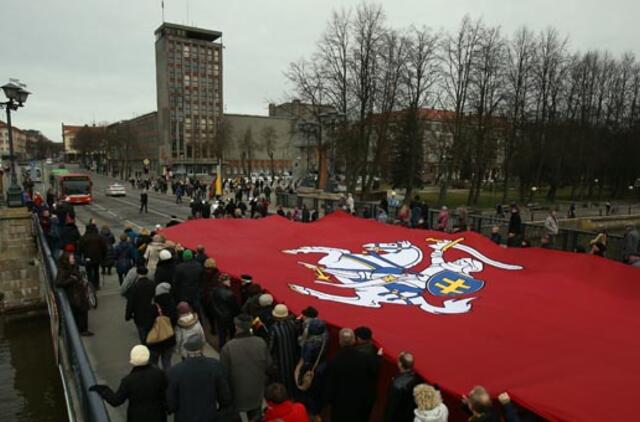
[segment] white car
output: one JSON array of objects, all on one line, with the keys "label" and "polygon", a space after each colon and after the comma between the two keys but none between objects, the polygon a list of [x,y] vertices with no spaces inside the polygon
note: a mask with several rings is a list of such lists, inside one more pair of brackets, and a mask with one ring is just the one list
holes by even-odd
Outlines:
[{"label": "white car", "polygon": [[109,185],[105,190],[105,195],[114,197],[115,196],[126,196],[126,191],[125,186],[122,185],[117,183],[116,183]]}]

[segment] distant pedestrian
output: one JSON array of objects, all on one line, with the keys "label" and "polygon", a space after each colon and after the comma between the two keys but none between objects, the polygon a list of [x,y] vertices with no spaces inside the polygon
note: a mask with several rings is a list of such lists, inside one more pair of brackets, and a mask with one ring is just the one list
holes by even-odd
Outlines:
[{"label": "distant pedestrian", "polygon": [[633,225],[627,225],[625,229],[625,233],[623,239],[622,255],[625,262],[629,262],[629,256],[637,254],[640,250],[640,234],[637,228]]},{"label": "distant pedestrian", "polygon": [[216,359],[205,357],[202,352],[205,342],[204,335],[193,334],[187,339],[184,346],[186,353],[185,359],[171,368],[168,373],[167,403],[168,411],[174,414],[174,422],[220,421],[235,420],[229,411],[232,401],[231,391],[225,369],[221,363]]},{"label": "distant pedestrian", "polygon": [[442,231],[447,231],[449,226],[449,214],[448,209],[446,206],[442,206],[437,220],[437,230]]},{"label": "distant pedestrian", "polygon": [[103,225],[101,229],[100,234],[105,244],[106,248],[106,253],[104,258],[101,264],[102,274],[111,275],[112,271],[115,261],[115,251],[114,247],[116,240],[108,225]]},{"label": "distant pedestrian", "polygon": [[135,263],[135,253],[127,235],[123,233],[120,237],[120,243],[115,247],[114,251],[116,271],[118,275],[119,284],[122,285],[125,276],[134,265]]},{"label": "distant pedestrian", "polygon": [[546,233],[549,237],[550,244],[552,245],[556,236],[558,235],[559,231],[559,226],[557,218],[557,214],[555,210],[550,210],[549,214],[546,218],[544,224],[545,229]]},{"label": "distant pedestrian", "polygon": [[148,196],[147,189],[143,189],[143,190],[140,195],[140,206],[139,213],[143,213],[142,212],[144,208],[145,213],[148,213]]},{"label": "distant pedestrian", "polygon": [[166,422],[167,418],[166,411],[166,399],[167,379],[163,371],[150,364],[150,353],[146,346],[138,345],[133,347],[130,353],[130,363],[133,367],[130,373],[123,378],[116,393],[106,385],[92,385],[89,390],[98,393],[106,402],[115,407],[119,406],[128,400],[127,417],[127,422]]},{"label": "distant pedestrian", "polygon": [[518,206],[515,204],[511,204],[511,213],[508,227],[507,246],[512,247],[518,247],[521,241],[522,231],[522,225],[521,218]]},{"label": "distant pedestrian", "polygon": [[225,344],[221,351],[221,361],[228,372],[236,409],[240,412],[244,413],[247,419],[251,420],[260,415],[264,393],[267,369],[272,365],[272,360],[265,342],[260,338],[252,335],[251,330],[252,317],[241,313],[234,321],[236,329],[236,334],[234,338]]},{"label": "distant pedestrian", "polygon": [[79,251],[83,258],[88,279],[97,291],[100,287],[100,266],[107,254],[107,246],[105,241],[99,233],[95,224],[90,224],[86,226],[86,230],[79,242]]}]

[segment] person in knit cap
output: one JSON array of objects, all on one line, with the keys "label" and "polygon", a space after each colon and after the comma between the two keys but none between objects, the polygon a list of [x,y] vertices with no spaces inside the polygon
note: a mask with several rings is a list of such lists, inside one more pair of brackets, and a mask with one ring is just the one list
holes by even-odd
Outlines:
[{"label": "person in knit cap", "polygon": [[[154,276],[154,280],[157,284],[166,282],[167,283],[172,284],[173,282],[175,270],[175,261],[170,251],[166,249],[164,249],[159,252],[158,256],[159,260],[157,264],[156,269]],[[174,294],[174,300],[175,298],[175,292],[171,292]],[[173,291],[173,285],[172,288]]]},{"label": "person in knit cap", "polygon": [[130,354],[130,363],[133,368],[130,373],[123,378],[116,393],[109,386],[100,384],[89,387],[89,391],[96,392],[108,403],[112,406],[117,407],[128,401],[127,416],[127,422],[166,422],[167,418],[166,409],[166,399],[167,379],[164,372],[150,363],[150,352],[143,344],[132,347]]},{"label": "person in knit cap", "polygon": [[188,303],[183,301],[177,305],[177,309],[178,317],[175,331],[176,337],[176,352],[184,359],[187,355],[187,351],[185,347],[185,343],[188,338],[193,335],[201,335],[204,339],[204,332],[196,312],[194,312]]},{"label": "person in knit cap", "polygon": [[252,328],[254,335],[263,338],[269,344],[269,338],[270,328],[274,320],[272,314],[274,307],[274,301],[273,296],[267,293],[263,293],[258,298],[259,307],[257,314],[254,318]]},{"label": "person in knit cap", "polygon": [[161,235],[157,234],[152,237],[152,241],[148,245],[145,250],[144,255],[146,263],[152,278],[155,273],[156,268],[160,259],[159,258],[159,253],[164,249],[165,245],[165,238]]},{"label": "person in knit cap", "polygon": [[200,333],[193,333],[184,341],[185,359],[171,368],[168,373],[169,385],[167,391],[167,405],[169,412],[175,413],[174,422],[211,421],[221,421],[234,420],[229,417],[232,396],[231,391],[223,365],[216,359],[205,357],[202,352],[205,342],[204,335]]},{"label": "person in knit cap", "polygon": [[203,273],[203,267],[197,261],[193,260],[193,252],[187,248],[182,254],[182,262],[176,266],[174,277],[174,282],[173,286],[177,291],[178,301],[183,301],[188,302],[193,309],[200,317],[202,316],[201,303],[201,294],[200,285]]}]

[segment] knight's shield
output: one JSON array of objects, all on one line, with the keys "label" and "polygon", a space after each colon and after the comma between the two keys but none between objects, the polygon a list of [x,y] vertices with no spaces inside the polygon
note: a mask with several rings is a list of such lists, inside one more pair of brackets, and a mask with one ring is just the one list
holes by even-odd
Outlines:
[{"label": "knight's shield", "polygon": [[483,288],[485,282],[473,278],[463,274],[450,271],[444,271],[433,275],[427,282],[427,289],[429,293],[435,296],[444,296],[446,297],[472,294]]}]

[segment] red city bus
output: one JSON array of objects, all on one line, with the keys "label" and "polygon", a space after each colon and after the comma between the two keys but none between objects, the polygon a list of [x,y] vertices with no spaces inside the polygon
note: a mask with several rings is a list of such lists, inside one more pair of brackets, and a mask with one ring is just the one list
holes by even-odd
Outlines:
[{"label": "red city bus", "polygon": [[55,177],[54,189],[55,195],[57,199],[74,205],[79,204],[90,204],[92,201],[92,185],[91,176],[84,174],[78,174],[69,173],[65,174],[60,174]]}]

